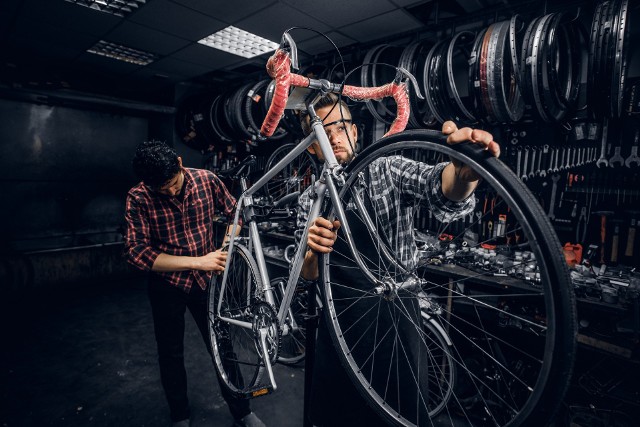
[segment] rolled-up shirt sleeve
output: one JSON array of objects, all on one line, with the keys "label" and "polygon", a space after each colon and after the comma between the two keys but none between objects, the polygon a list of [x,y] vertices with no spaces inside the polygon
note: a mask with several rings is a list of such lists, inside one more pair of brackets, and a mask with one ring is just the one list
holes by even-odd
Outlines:
[{"label": "rolled-up shirt sleeve", "polygon": [[428,180],[427,179],[429,188],[427,192],[429,196],[428,201],[431,210],[436,218],[442,222],[447,223],[467,215],[475,209],[475,197],[473,193],[465,199],[458,201],[454,201],[448,198],[443,194],[442,187],[442,172],[448,163],[438,163],[433,169]]},{"label": "rolled-up shirt sleeve", "polygon": [[[236,204],[236,200],[229,192],[227,188],[217,175],[211,174],[211,181],[210,181],[213,193],[219,207],[221,214],[225,216],[230,223],[234,220]],[[242,225],[242,218],[240,218],[239,225]]]},{"label": "rolled-up shirt sleeve", "polygon": [[127,196],[125,217],[127,225],[125,244],[125,251],[127,262],[136,268],[145,271],[150,271],[157,257],[160,255],[161,251],[151,245],[150,230],[148,216],[142,211],[146,208],[130,194]]},{"label": "rolled-up shirt sleeve", "polygon": [[463,200],[455,201],[449,199],[442,193],[442,173],[448,162],[432,165],[407,159],[400,156],[394,156],[381,160],[387,163],[385,170],[389,171],[395,186],[402,189],[404,196],[413,199],[424,199],[433,215],[441,222],[450,222],[466,215],[473,211],[475,207],[475,198],[473,194]]}]

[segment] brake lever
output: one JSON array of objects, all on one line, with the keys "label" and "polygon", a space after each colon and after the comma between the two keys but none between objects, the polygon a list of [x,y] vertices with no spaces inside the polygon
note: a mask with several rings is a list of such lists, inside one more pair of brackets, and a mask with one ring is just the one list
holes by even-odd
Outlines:
[{"label": "brake lever", "polygon": [[406,69],[402,67],[396,67],[397,71],[396,78],[395,76],[394,82],[399,83],[403,75],[407,77],[412,83],[417,97],[422,100],[425,99],[421,93],[416,79],[414,75]]},{"label": "brake lever", "polygon": [[291,59],[291,69],[295,71],[299,70],[297,47],[295,42],[288,32],[284,32],[282,37],[280,45],[280,49],[288,51],[290,55]]}]

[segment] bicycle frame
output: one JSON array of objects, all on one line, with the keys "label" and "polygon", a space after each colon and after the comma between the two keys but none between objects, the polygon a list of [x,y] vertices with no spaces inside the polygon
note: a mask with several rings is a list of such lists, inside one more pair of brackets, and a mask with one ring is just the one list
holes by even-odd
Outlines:
[{"label": "bicycle frame", "polygon": [[[299,279],[307,247],[306,243],[310,226],[319,214],[328,190],[330,199],[336,211],[336,216],[340,221],[349,246],[358,258],[357,251],[353,251],[353,243],[347,219],[339,198],[336,181],[341,179],[341,168],[336,159],[329,140],[324,130],[322,122],[315,112],[312,105],[308,105],[308,109],[311,119],[312,132],[270,170],[265,173],[262,177],[242,194],[239,199],[231,232],[232,238],[229,243],[229,253],[233,250],[235,243],[240,214],[244,209],[249,231],[249,240],[253,246],[253,250],[262,282],[265,299],[268,303],[275,307],[275,303],[257,225],[252,213],[253,195],[271,179],[317,140],[322,151],[325,161],[321,176],[316,182],[313,187],[316,197],[311,209],[301,240],[293,259],[292,266],[283,298],[278,309],[277,320],[282,325],[292,300],[296,285]],[[252,328],[251,323],[220,316],[221,300],[216,308],[219,319],[246,328]],[[227,277],[230,258],[228,258],[221,285],[223,293],[227,283]],[[381,285],[371,274],[369,279],[374,283]],[[367,270],[362,263],[363,272]]]}]

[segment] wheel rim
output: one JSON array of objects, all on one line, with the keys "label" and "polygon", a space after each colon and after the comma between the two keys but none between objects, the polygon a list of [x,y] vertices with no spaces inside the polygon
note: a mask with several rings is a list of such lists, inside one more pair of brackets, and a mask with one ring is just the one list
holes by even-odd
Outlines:
[{"label": "wheel rim", "polygon": [[[344,241],[344,233],[340,233],[333,254],[323,260],[324,288],[330,327],[344,363],[366,398],[389,420],[398,425],[454,425],[457,421],[471,425],[529,425],[551,417],[565,390],[572,364],[572,358],[575,345],[575,308],[565,265],[552,259],[560,254],[559,242],[538,206],[525,206],[536,202],[511,172],[500,165],[479,171],[484,181],[475,193],[479,196],[486,186],[501,197],[499,205],[493,207],[494,213],[509,206],[511,214],[516,218],[520,240],[526,241],[539,269],[540,281],[535,287],[520,279],[509,281],[509,292],[487,285],[491,272],[466,268],[466,281],[438,281],[431,279],[434,267],[417,267],[408,259],[373,261],[371,246],[394,246],[393,231],[382,231],[368,240],[358,233],[356,245],[369,269],[377,278],[396,284],[408,284],[411,274],[421,280],[420,286],[376,295],[367,280],[361,281],[368,289],[358,289],[353,273],[358,268],[344,245],[341,253],[340,240]],[[426,335],[418,326],[422,311],[417,303],[436,303],[443,313],[438,317],[452,342],[449,349],[458,381],[450,386],[451,394],[439,393],[445,401],[437,415],[429,403],[427,371],[436,369],[437,365],[430,362]],[[472,148],[464,147],[462,155],[442,144],[441,138],[427,132],[414,132],[386,140],[381,149],[388,155],[401,153],[416,156],[428,163],[446,160],[450,154],[470,164],[478,157]],[[356,206],[352,195],[363,191],[355,183],[364,166],[382,154],[374,146],[349,166],[347,182],[341,194],[345,205]],[[429,222],[423,212],[411,219],[415,227],[439,235],[463,236],[465,231],[450,225],[431,223],[433,231],[422,225]],[[425,247],[421,254],[427,259],[445,254],[437,240],[431,249]],[[375,379],[383,374],[384,368],[401,387]],[[376,211],[371,217],[377,227],[385,218]],[[522,259],[513,267],[525,269],[529,263]],[[400,391],[412,388],[415,397],[407,397]],[[426,299],[417,297],[421,290],[434,295]],[[485,283],[485,288],[472,284],[472,280]],[[393,369],[407,375],[392,376]],[[383,368],[383,356],[391,361]],[[421,342],[416,348],[410,347],[415,340]],[[500,179],[511,180],[506,186]],[[521,310],[539,310],[527,313]]]},{"label": "wheel rim", "polygon": [[[305,356],[306,338],[306,326],[304,316],[307,311],[307,290],[298,287],[295,292],[292,300],[289,312],[284,321],[287,331],[281,336],[280,350],[278,354],[278,361],[285,364],[294,364],[303,360]],[[271,280],[271,285],[274,291],[275,302],[277,307],[279,307],[287,282],[287,278],[277,278]]]}]

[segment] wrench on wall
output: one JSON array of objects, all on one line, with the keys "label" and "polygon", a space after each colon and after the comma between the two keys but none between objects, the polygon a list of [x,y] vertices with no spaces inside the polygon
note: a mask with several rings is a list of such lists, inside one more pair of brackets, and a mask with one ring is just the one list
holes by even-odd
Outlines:
[{"label": "wrench on wall", "polygon": [[608,132],[608,118],[605,117],[603,126],[602,135],[601,137],[602,141],[600,153],[600,156],[595,165],[599,168],[608,166],[608,161],[606,158],[607,136]]}]

